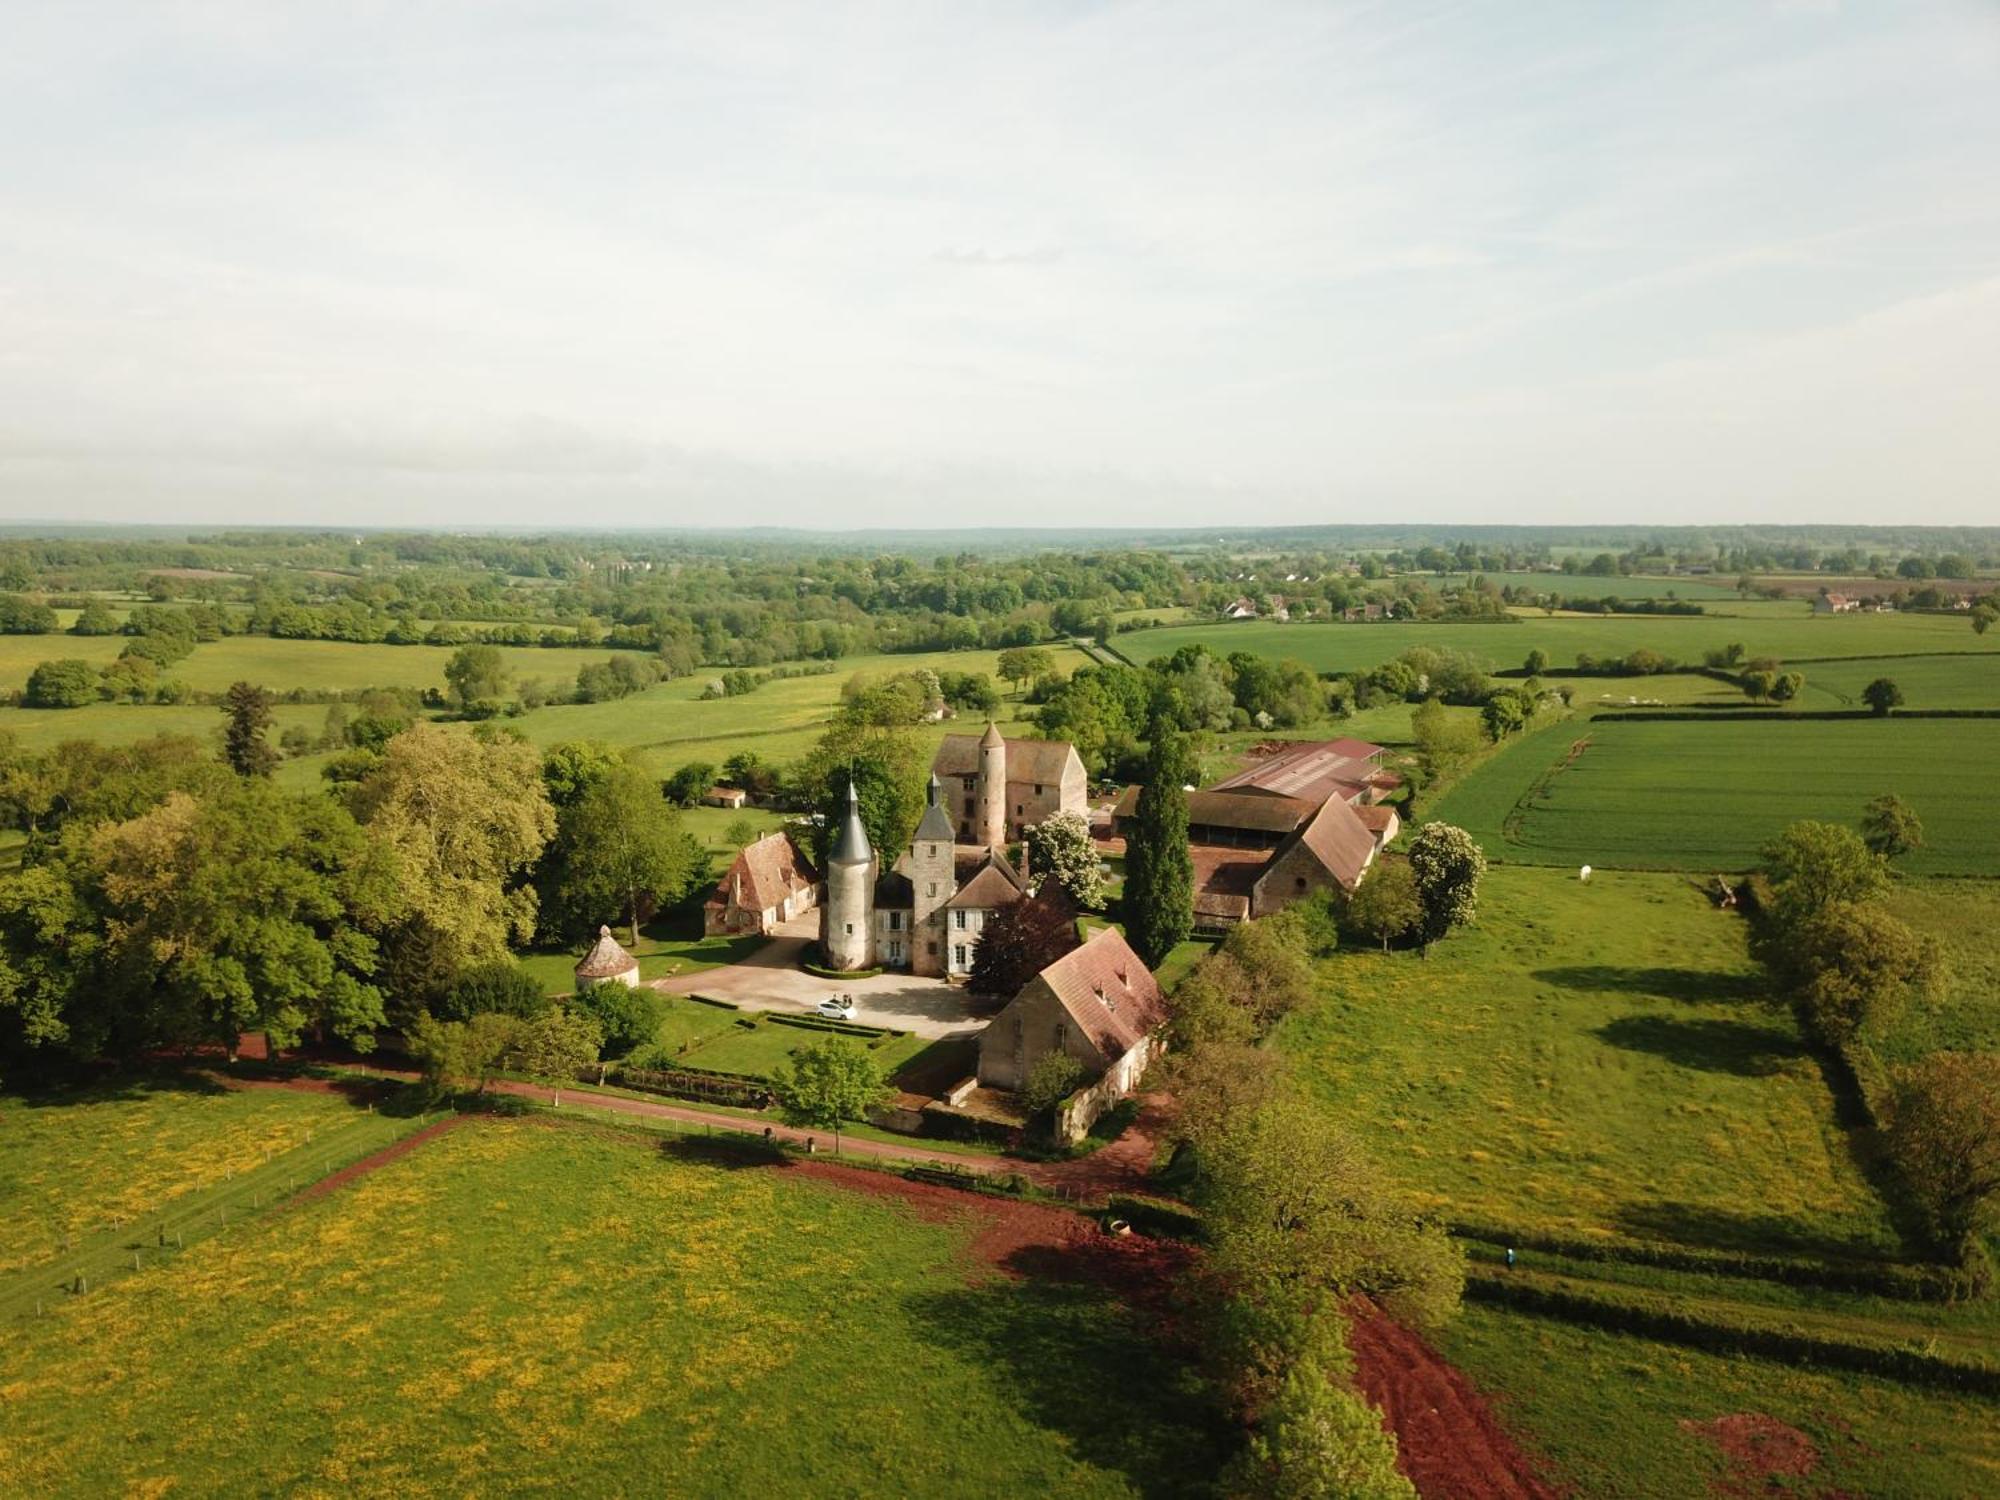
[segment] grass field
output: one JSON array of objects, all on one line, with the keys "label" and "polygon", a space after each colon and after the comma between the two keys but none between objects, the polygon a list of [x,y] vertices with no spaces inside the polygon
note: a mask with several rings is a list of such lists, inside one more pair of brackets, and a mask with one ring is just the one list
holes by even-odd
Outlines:
[{"label": "grass field", "polygon": [[282,1152],[355,1112],[345,1100],[332,1095],[261,1089],[231,1090],[187,1075],[80,1090],[0,1096],[0,1273],[55,1256],[60,1243],[161,1208]]},{"label": "grass field", "polygon": [[743,1166],[625,1136],[525,1122],[485,1122],[454,1131],[336,1193],[254,1222],[21,1326],[0,1355],[0,1470],[22,1494],[190,1493],[449,1494],[509,1490],[731,1496],[747,1494],[1170,1494],[1196,1489],[1213,1469],[1213,1442],[1185,1375],[1155,1353],[1129,1313],[1093,1287],[972,1275],[968,1223],[920,1220],[906,1205],[811,1180],[801,1168]]},{"label": "grass field", "polygon": [[1853,1161],[1826,1085],[1787,1013],[1766,1003],[1740,918],[1716,910],[1685,878],[1608,872],[1587,886],[1551,871],[1502,866],[1488,873],[1478,923],[1439,946],[1430,958],[1345,951],[1322,965],[1321,999],[1282,1024],[1276,1038],[1330,1109],[1447,1216],[1492,1224],[1763,1249],[1873,1257],[1900,1249],[1887,1216]]},{"label": "grass field", "polygon": [[2000,656],[1978,653],[1952,656],[1939,655],[1910,658],[1889,657],[1805,663],[1799,669],[1805,674],[1807,687],[1798,702],[1805,709],[1866,707],[1860,694],[1876,678],[1888,677],[1902,690],[1906,705],[1913,708],[2000,708]]},{"label": "grass field", "polygon": [[1513,624],[1336,624],[1251,622],[1169,627],[1118,636],[1118,648],[1137,662],[1169,654],[1183,645],[1196,641],[1223,655],[1240,650],[1273,658],[1294,657],[1320,672],[1367,670],[1416,645],[1467,652],[1494,668],[1519,667],[1532,649],[1547,651],[1555,671],[1574,664],[1580,651],[1600,658],[1623,656],[1643,646],[1680,661],[1699,663],[1706,651],[1741,642],[1752,656],[1771,655],[1787,660],[1917,653],[2000,653],[2000,631],[1977,636],[1963,615],[1861,614],[1813,617],[1787,605],[1787,615],[1769,618],[1604,616],[1524,618]]},{"label": "grass field", "polygon": [[1440,578],[1425,574],[1425,581],[1441,591],[1460,587],[1479,577],[1498,587],[1524,588],[1567,598],[1637,600],[1674,598],[1693,601],[1738,600],[1733,579],[1656,576],[1602,576],[1503,571],[1455,573]]},{"label": "grass field", "polygon": [[[1834,1372],[1809,1371],[1750,1358],[1725,1358],[1637,1338],[1575,1327],[1473,1304],[1465,1307],[1439,1340],[1442,1352],[1494,1396],[1501,1416],[1529,1450],[1550,1459],[1575,1494],[1601,1500],[1679,1500],[1706,1493],[1959,1498],[2000,1493],[2000,1431],[1990,1402]],[[1771,1480],[1730,1469],[1713,1437],[1691,1427],[1745,1414],[1763,1415],[1806,1435],[1817,1457],[1809,1474]]]},{"label": "grass field", "polygon": [[1891,790],[1908,799],[1925,822],[1928,844],[1903,862],[1913,874],[2000,875],[2000,720],[1894,720],[1878,721],[1566,722],[1509,744],[1440,801],[1434,815],[1468,828],[1494,858],[1530,863],[1735,872],[1756,864],[1762,847],[1789,822],[1807,817],[1855,825],[1870,797]]},{"label": "grass field", "polygon": [[1985,881],[1919,879],[1899,881],[1889,897],[1890,911],[1940,943],[1947,978],[1937,996],[1911,1003],[1876,1047],[1888,1062],[1909,1062],[1938,1049],[2000,1051],[2000,883]]}]

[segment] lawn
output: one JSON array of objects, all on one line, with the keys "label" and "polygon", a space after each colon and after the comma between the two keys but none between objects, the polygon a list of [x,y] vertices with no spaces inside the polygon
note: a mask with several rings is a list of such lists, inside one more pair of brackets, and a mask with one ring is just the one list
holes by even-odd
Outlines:
[{"label": "lawn", "polygon": [[1221,654],[1242,651],[1273,658],[1294,657],[1321,672],[1349,672],[1371,668],[1413,646],[1466,651],[1494,668],[1519,667],[1532,649],[1547,652],[1556,671],[1574,664],[1579,653],[1619,658],[1643,646],[1683,662],[1699,663],[1706,651],[1741,642],[1752,656],[1770,655],[1789,660],[1913,653],[2000,653],[2000,631],[1976,636],[1964,615],[1858,614],[1814,617],[1790,605],[1797,612],[1774,618],[1635,616],[1521,617],[1513,624],[1387,622],[1374,624],[1247,622],[1161,628],[1118,637],[1118,646],[1137,662],[1168,655],[1184,644],[1198,642]]},{"label": "lawn", "polygon": [[450,1495],[508,1490],[730,1496],[749,1494],[1168,1494],[1198,1489],[1213,1471],[1213,1439],[1186,1374],[1153,1350],[1131,1313],[1087,1285],[970,1274],[970,1223],[921,1219],[903,1203],[814,1180],[803,1167],[752,1166],[594,1129],[490,1120],[456,1130],[334,1194],[261,1219],[19,1327],[0,1359],[7,1409],[0,1460],[12,1488],[40,1495],[188,1492]]},{"label": "lawn", "polygon": [[1347,950],[1323,963],[1319,1000],[1283,1022],[1275,1037],[1325,1104],[1446,1217],[1492,1225],[1864,1258],[1896,1253],[1899,1245],[1885,1212],[1854,1163],[1825,1081],[1786,1012],[1767,1002],[1738,917],[1716,910],[1685,878],[1609,871],[1586,885],[1552,871],[1501,866],[1483,883],[1478,924],[1439,944],[1430,958]]},{"label": "lawn", "polygon": [[2000,875],[2000,720],[1896,720],[1874,721],[1565,722],[1510,744],[1446,794],[1435,815],[1470,829],[1493,857],[1526,863],[1733,871],[1756,865],[1765,844],[1788,823],[1803,817],[1856,824],[1868,799],[1887,790],[1904,796],[1924,819],[1929,843],[1905,862],[1914,874]]},{"label": "lawn", "polygon": [[[2000,1492],[2000,1430],[1990,1402],[1842,1373],[1807,1370],[1750,1358],[1724,1357],[1469,1304],[1440,1338],[1441,1351],[1493,1397],[1502,1420],[1530,1451],[1545,1457],[1575,1494],[1599,1500],[1677,1500],[1704,1494],[1868,1495],[1948,1499]],[[1753,1413],[1803,1433],[1815,1452],[1810,1478],[1775,1482],[1728,1468],[1713,1437],[1697,1426]]]},{"label": "lawn", "polygon": [[0,1273],[54,1257],[63,1239],[88,1236],[111,1224],[153,1212],[302,1143],[311,1131],[323,1132],[357,1111],[339,1096],[261,1088],[230,1089],[189,1074],[43,1093],[0,1095]]},{"label": "lawn", "polygon": [[[700,937],[698,914],[691,922],[687,913],[675,912],[640,927],[641,941],[634,949],[628,927],[614,928],[614,935],[639,959],[642,980],[670,977],[737,963],[767,941],[759,935]],[[543,950],[516,954],[517,961],[543,984],[545,992],[551,995],[567,994],[575,990],[574,967],[589,945],[580,943],[575,950]]]}]

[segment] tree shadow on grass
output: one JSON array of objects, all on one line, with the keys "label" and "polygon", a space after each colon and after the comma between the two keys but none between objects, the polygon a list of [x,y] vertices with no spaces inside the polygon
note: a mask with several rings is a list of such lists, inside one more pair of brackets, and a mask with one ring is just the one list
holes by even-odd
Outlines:
[{"label": "tree shadow on grass", "polygon": [[1621,1017],[1595,1029],[1593,1035],[1616,1047],[1650,1054],[1689,1069],[1748,1077],[1768,1076],[1808,1054],[1796,1035],[1779,1026],[1720,1019],[1682,1019],[1661,1015],[1642,1014]]},{"label": "tree shadow on grass", "polygon": [[1647,968],[1606,965],[1560,966],[1533,971],[1532,978],[1546,984],[1574,990],[1642,994],[1693,1003],[1730,1003],[1764,1000],[1768,995],[1768,981],[1758,974],[1718,972],[1701,969],[1661,967]]},{"label": "tree shadow on grass", "polygon": [[783,1149],[757,1136],[732,1132],[708,1136],[685,1135],[669,1137],[661,1141],[659,1148],[662,1155],[677,1161],[735,1170],[755,1168],[782,1168],[791,1165],[792,1159]]},{"label": "tree shadow on grass", "polygon": [[1143,1496],[1213,1495],[1219,1460],[1238,1441],[1192,1371],[1192,1360],[1160,1346],[1141,1317],[1100,1286],[1051,1278],[1046,1261],[1062,1252],[1041,1245],[1011,1256],[1006,1264],[1030,1275],[913,1296],[910,1306],[937,1344],[978,1362],[1027,1421],[1064,1436],[1077,1460],[1124,1475]]},{"label": "tree shadow on grass", "polygon": [[1630,1201],[1613,1211],[1613,1223],[1620,1231],[1640,1239],[1685,1244],[1708,1249],[1770,1255],[1803,1256],[1842,1262],[1882,1262],[1896,1258],[1894,1248],[1860,1237],[1844,1235],[1802,1224],[1783,1214],[1668,1201]]},{"label": "tree shadow on grass", "polygon": [[153,1094],[172,1093],[218,1096],[232,1092],[224,1082],[208,1074],[192,1070],[160,1069],[113,1074],[75,1074],[45,1081],[25,1077],[9,1078],[11,1101],[21,1108],[68,1107],[89,1103],[130,1102]]}]

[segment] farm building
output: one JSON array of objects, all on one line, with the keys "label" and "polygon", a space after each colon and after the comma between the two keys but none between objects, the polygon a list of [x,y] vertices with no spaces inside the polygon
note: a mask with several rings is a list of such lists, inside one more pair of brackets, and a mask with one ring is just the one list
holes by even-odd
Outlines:
[{"label": "farm building", "polygon": [[1843,593],[1823,591],[1814,600],[1814,613],[1830,614],[1858,611],[1861,607],[1861,600]]},{"label": "farm building", "polygon": [[597,942],[574,968],[574,978],[578,989],[590,984],[615,983],[637,988],[640,981],[640,968],[638,960],[613,938],[609,925],[601,926]]},{"label": "farm building", "polygon": [[1066,741],[1004,738],[990,721],[982,737],[954,733],[943,738],[931,769],[942,790],[941,805],[956,824],[956,841],[983,848],[1000,846],[1021,837],[1025,829],[1062,812],[1087,813],[1087,775],[1074,746]]},{"label": "farm building", "polygon": [[[1196,881],[1195,914],[1197,928],[1211,930],[1275,912],[1302,896],[1331,885],[1353,891],[1378,852],[1400,832],[1399,819],[1381,800],[1401,782],[1380,765],[1382,747],[1350,738],[1290,744],[1211,787],[1188,793],[1189,837]],[[1139,789],[1131,786],[1114,809],[1114,826],[1122,836],[1135,814]]]},{"label": "farm building", "polygon": [[774,831],[743,848],[704,905],[704,933],[709,936],[752,933],[765,934],[816,905],[818,876],[787,833]]},{"label": "farm building", "polygon": [[1058,1134],[1068,1142],[1081,1138],[1097,1118],[1138,1084],[1156,1048],[1156,1037],[1167,1016],[1157,981],[1116,928],[1102,928],[1080,946],[1039,972],[980,1034],[977,1076],[980,1086],[1018,1091],[1040,1059],[1055,1052],[1071,1056],[1096,1080],[1059,1113]]},{"label": "farm building", "polygon": [[702,795],[701,801],[704,805],[732,809],[740,809],[748,803],[748,792],[743,788],[731,785],[718,783]]}]

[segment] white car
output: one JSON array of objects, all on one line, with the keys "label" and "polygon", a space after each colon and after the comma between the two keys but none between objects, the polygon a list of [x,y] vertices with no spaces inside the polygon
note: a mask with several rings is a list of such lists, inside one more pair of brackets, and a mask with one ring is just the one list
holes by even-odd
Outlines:
[{"label": "white car", "polygon": [[851,996],[835,996],[822,1001],[817,1006],[818,1015],[829,1020],[853,1021],[856,1015],[856,1007]]}]

